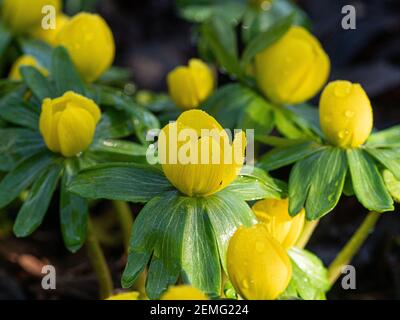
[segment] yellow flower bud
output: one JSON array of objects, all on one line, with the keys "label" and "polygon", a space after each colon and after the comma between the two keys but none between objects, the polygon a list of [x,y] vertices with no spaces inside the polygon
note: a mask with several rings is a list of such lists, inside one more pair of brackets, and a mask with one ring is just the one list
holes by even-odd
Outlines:
[{"label": "yellow flower bud", "polygon": [[20,81],[22,77],[20,72],[20,68],[24,66],[30,66],[34,67],[45,76],[48,76],[48,70],[40,65],[38,61],[32,56],[28,55],[24,55],[20,57],[19,57],[14,63],[9,74],[9,79],[15,81]]},{"label": "yellow flower bud", "polygon": [[291,279],[292,273],[292,266],[288,255],[283,247],[268,233],[264,224],[258,224],[249,228],[240,227],[233,236],[230,241],[227,254],[227,266],[230,279],[237,292],[244,298],[250,300],[274,300],[286,289]]},{"label": "yellow flower bud", "polygon": [[41,25],[42,24],[37,25],[30,33],[30,34],[33,38],[41,40],[47,43],[52,46],[56,46],[56,39],[57,35],[60,31],[66,24],[69,20],[70,18],[66,15],[60,13],[56,17],[56,22],[55,29],[43,29]]},{"label": "yellow flower bud", "polygon": [[179,191],[189,196],[205,196],[213,194],[223,189],[235,180],[243,165],[246,142],[246,138],[243,132],[237,133],[232,144],[227,133],[216,120],[205,112],[198,110],[191,110],[182,113],[175,123],[168,124],[161,132],[158,140],[159,155],[164,173],[169,180]]},{"label": "yellow flower bud", "polygon": [[54,99],[45,99],[42,106],[42,110],[39,123],[40,131],[48,148],[53,152],[60,153],[66,157],[72,157],[86,150],[92,142],[95,132],[96,126],[101,117],[101,111],[94,101],[71,91],[66,93],[61,97]]},{"label": "yellow flower bud", "polygon": [[109,27],[103,18],[96,14],[80,13],[75,16],[67,22],[57,35],[55,41],[56,45],[64,46],[68,51],[79,72],[86,81],[92,82],[98,79],[113,63],[115,54],[115,45],[113,35]]},{"label": "yellow flower bud", "polygon": [[137,292],[125,292],[127,293],[122,293],[114,295],[106,299],[107,300],[138,300],[139,296],[139,293]]},{"label": "yellow flower bud", "polygon": [[188,66],[179,66],[169,73],[167,77],[167,82],[170,95],[177,106],[185,110],[196,108],[210,96],[214,88],[214,76],[212,71],[207,64],[198,59],[190,59]]},{"label": "yellow flower bud", "polygon": [[328,78],[330,70],[330,60],[317,39],[303,27],[293,26],[289,30],[284,36],[275,43],[256,56],[255,60],[256,80],[261,91],[270,99],[274,102],[280,104],[296,104],[304,102],[315,96],[325,83]]},{"label": "yellow flower bud", "polygon": [[171,287],[162,295],[161,300],[208,300],[208,297],[203,293],[199,290],[190,286],[186,285],[181,285],[179,286],[175,286]]},{"label": "yellow flower bud", "polygon": [[3,0],[3,9],[2,7],[3,18],[5,22],[13,31],[18,33],[23,32],[28,32],[31,27],[39,25],[45,16],[42,12],[42,8],[49,5],[55,7],[56,13],[61,11],[61,0]]},{"label": "yellow flower bud", "polygon": [[330,143],[341,148],[354,148],[364,144],[370,135],[373,127],[373,113],[370,101],[367,95],[360,84],[353,84],[348,81],[334,81],[327,85],[322,94],[320,101],[320,124],[325,136]]},{"label": "yellow flower bud", "polygon": [[282,200],[270,199],[266,199],[256,203],[252,208],[259,222],[264,224],[268,231],[284,248],[288,249],[294,246],[301,234],[305,223],[305,211],[303,210],[295,217],[291,217],[289,214],[289,200],[287,199]]}]

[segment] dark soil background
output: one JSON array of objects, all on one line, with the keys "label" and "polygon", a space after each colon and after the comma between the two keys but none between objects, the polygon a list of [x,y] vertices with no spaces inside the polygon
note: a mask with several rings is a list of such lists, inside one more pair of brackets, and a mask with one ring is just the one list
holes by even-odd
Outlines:
[{"label": "dark soil background", "polygon": [[[304,0],[298,2],[309,15],[314,24],[314,32],[322,42],[332,61],[332,79],[345,79],[361,83],[371,97],[374,108],[376,128],[383,129],[400,122],[400,0],[343,1],[333,0]],[[83,249],[76,255],[69,254],[64,248],[60,237],[58,215],[58,204],[54,203],[42,227],[30,239],[16,239],[11,236],[9,219],[17,212],[18,204],[8,210],[9,215],[0,214],[0,284],[0,299],[97,299],[97,285]],[[165,90],[165,77],[168,71],[179,64],[185,64],[189,57],[196,56],[196,49],[191,34],[192,26],[179,18],[173,0],[128,1],[124,0],[100,0],[99,11],[111,25],[117,42],[117,65],[127,67],[131,70],[133,79],[138,88],[160,91]],[[338,282],[329,295],[329,299],[400,299],[400,218],[398,207],[395,213],[384,214],[375,230],[353,262],[357,272],[357,289],[344,291]],[[319,255],[326,264],[330,263],[361,222],[367,211],[353,199],[344,197],[335,211],[323,219],[307,248]],[[99,203],[92,210],[96,215],[96,226],[101,237],[114,278],[115,286],[119,287],[120,277],[125,261],[118,227],[108,203]],[[57,290],[45,292],[41,287],[41,266],[49,263],[55,265],[57,270]],[[341,8],[349,3],[357,7],[357,30],[344,31],[341,27]],[[139,208],[132,208],[136,213]]]}]

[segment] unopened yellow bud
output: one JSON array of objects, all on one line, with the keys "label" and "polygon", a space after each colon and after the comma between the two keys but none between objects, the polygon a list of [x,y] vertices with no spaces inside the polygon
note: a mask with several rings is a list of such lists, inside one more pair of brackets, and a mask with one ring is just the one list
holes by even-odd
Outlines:
[{"label": "unopened yellow bud", "polygon": [[113,63],[115,54],[115,45],[113,35],[108,25],[103,18],[96,14],[80,13],[75,16],[67,22],[57,35],[55,41],[56,45],[64,46],[68,51],[73,61],[83,78],[88,82],[92,82],[98,79]]},{"label": "unopened yellow bud", "polygon": [[175,123],[171,123],[162,129],[159,137],[158,144],[159,155],[164,173],[169,180],[179,191],[189,196],[207,196],[215,193],[223,189],[233,182],[240,172],[244,162],[244,157],[246,145],[246,138],[243,132],[237,133],[231,143],[227,133],[216,120],[205,112],[200,110],[190,110],[182,113]]},{"label": "unopened yellow bud", "polygon": [[94,101],[70,91],[66,93],[61,97],[54,99],[45,99],[42,106],[42,111],[40,117],[40,131],[48,148],[53,152],[60,153],[66,157],[72,157],[86,150],[92,143],[97,124],[101,117],[101,111]]},{"label": "unopened yellow bud", "polygon": [[280,200],[272,199],[267,199],[257,202],[252,208],[259,222],[263,223],[266,227],[270,235],[272,235],[284,248],[288,249],[294,246],[301,234],[305,223],[305,212],[303,209],[296,217],[291,217],[289,214],[289,199]]},{"label": "unopened yellow bud", "polygon": [[370,101],[367,95],[360,84],[353,84],[348,81],[334,81],[327,85],[322,94],[320,102],[320,124],[325,136],[330,143],[341,148],[354,148],[364,144],[370,135],[373,127],[373,113]]},{"label": "unopened yellow bud", "polygon": [[30,34],[33,38],[41,40],[47,43],[52,46],[56,46],[56,39],[57,35],[62,29],[70,19],[67,15],[61,13],[56,16],[55,28],[53,29],[45,29],[40,25],[36,26],[30,33]]},{"label": "unopened yellow bud", "polygon": [[293,26],[285,35],[274,44],[256,56],[255,63],[256,80],[261,91],[270,99],[274,102],[280,104],[296,104],[304,102],[315,96],[327,80],[330,70],[330,60],[317,39],[303,27]]},{"label": "unopened yellow bud", "polygon": [[9,75],[9,79],[15,81],[20,81],[22,77],[21,75],[20,68],[24,66],[30,66],[34,67],[45,76],[48,76],[48,70],[40,65],[38,61],[32,56],[28,55],[24,55],[20,57],[14,62]]},{"label": "unopened yellow bud", "polygon": [[264,224],[258,224],[249,228],[240,227],[233,236],[230,241],[227,254],[227,266],[230,279],[238,293],[244,298],[250,300],[274,300],[286,289],[291,279],[292,273],[292,267],[291,262],[285,250],[268,232]]},{"label": "unopened yellow bud", "polygon": [[182,285],[178,286],[175,286],[171,287],[165,292],[161,298],[161,300],[208,300],[208,297],[203,293],[199,290],[193,287],[186,285]]},{"label": "unopened yellow bud", "polygon": [[3,5],[2,10],[3,18],[5,22],[14,32],[19,33],[26,33],[30,31],[30,28],[40,25],[42,20],[45,16],[45,13],[42,11],[45,6],[53,6],[55,10],[55,14],[61,11],[61,0],[3,0]]},{"label": "unopened yellow bud", "polygon": [[198,59],[190,59],[188,66],[179,66],[169,73],[167,77],[167,82],[170,95],[177,106],[185,110],[196,108],[210,96],[214,88],[214,76],[212,71],[207,64]]}]

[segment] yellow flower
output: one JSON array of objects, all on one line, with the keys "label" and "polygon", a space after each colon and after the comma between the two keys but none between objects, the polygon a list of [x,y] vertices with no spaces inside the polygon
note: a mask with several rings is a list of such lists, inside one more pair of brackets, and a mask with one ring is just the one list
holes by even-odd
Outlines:
[{"label": "yellow flower", "polygon": [[249,228],[240,227],[233,236],[230,241],[227,254],[227,266],[230,279],[237,292],[244,298],[250,300],[274,300],[286,289],[291,279],[292,273],[292,267],[291,262],[285,250],[268,232],[264,224],[258,224]]},{"label": "yellow flower", "polygon": [[183,193],[189,196],[205,196],[213,194],[223,189],[235,180],[243,165],[246,142],[245,134],[242,132],[236,134],[232,144],[227,133],[214,118],[202,111],[198,110],[191,110],[182,113],[175,123],[169,124],[161,131],[158,144],[159,148],[159,155],[164,173],[171,183],[179,190]]},{"label": "yellow flower", "polygon": [[62,7],[61,0],[4,0],[3,3],[2,14],[3,12],[3,18],[5,22],[13,31],[18,33],[23,32],[27,32],[32,27],[40,24],[42,20],[45,16],[42,12],[42,7],[49,5],[53,6],[56,10],[56,12],[60,12]]},{"label": "yellow flower", "polygon": [[20,57],[14,62],[14,63],[9,74],[9,79],[15,81],[20,81],[22,77],[20,72],[20,68],[24,66],[30,66],[34,67],[39,71],[45,76],[48,76],[48,70],[41,66],[37,60],[32,56],[28,55],[24,55]]},{"label": "yellow flower", "polygon": [[35,27],[30,33],[30,34],[33,38],[41,40],[47,43],[52,46],[56,46],[56,39],[57,35],[60,31],[66,24],[69,20],[70,18],[66,15],[60,13],[56,17],[56,28],[54,29],[49,29],[47,30],[42,28],[40,24]]},{"label": "yellow flower", "polygon": [[256,79],[259,87],[264,94],[275,103],[282,104],[296,104],[304,102],[315,96],[327,80],[330,72],[330,62],[329,58],[316,38],[304,28],[297,26],[293,26],[285,35],[274,44],[256,56],[255,61]]},{"label": "yellow flower", "polygon": [[137,292],[125,292],[127,293],[122,293],[115,295],[112,296],[106,299],[107,300],[138,300],[139,296],[139,293]]},{"label": "yellow flower", "polygon": [[360,84],[353,84],[348,81],[334,81],[327,85],[322,94],[320,102],[320,122],[322,130],[330,143],[336,146],[344,148],[354,148],[364,144],[370,135],[373,127],[373,113],[370,101],[367,95]]},{"label": "yellow flower", "polygon": [[270,235],[272,235],[284,248],[288,249],[294,246],[302,232],[305,221],[305,213],[304,209],[295,217],[291,217],[289,214],[289,199],[280,200],[272,199],[267,199],[257,202],[252,208],[259,222],[263,223],[267,229]]},{"label": "yellow flower", "polygon": [[185,110],[196,108],[210,96],[214,88],[214,76],[212,71],[205,63],[198,59],[190,59],[188,66],[179,66],[169,73],[167,77],[167,82],[170,95],[177,106]]},{"label": "yellow flower", "polygon": [[109,27],[103,18],[96,14],[80,13],[68,21],[57,35],[55,41],[56,45],[64,46],[68,51],[79,72],[86,81],[92,82],[98,79],[113,63],[115,54],[115,45],[113,35]]},{"label": "yellow flower", "polygon": [[77,155],[87,149],[92,142],[97,124],[101,117],[101,111],[94,101],[71,91],[66,93],[61,97],[54,99],[45,99],[42,106],[42,111],[40,117],[40,131],[48,148],[54,152],[60,153],[66,157],[71,157]]},{"label": "yellow flower", "polygon": [[179,285],[181,286],[177,286],[171,287],[165,292],[161,298],[161,300],[208,300],[208,297],[203,293],[199,290],[190,286],[186,285]]}]

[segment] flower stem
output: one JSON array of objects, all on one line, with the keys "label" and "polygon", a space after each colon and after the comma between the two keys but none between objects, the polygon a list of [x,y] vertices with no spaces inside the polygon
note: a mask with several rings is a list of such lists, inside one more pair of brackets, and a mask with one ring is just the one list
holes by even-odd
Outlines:
[{"label": "flower stem", "polygon": [[344,266],[348,265],[357,253],[375,226],[381,214],[374,212],[370,212],[345,246],[337,256],[335,260],[331,264],[328,270],[328,274],[329,282],[333,285],[340,276],[341,273]]},{"label": "flower stem", "polygon": [[319,223],[319,220],[314,220],[316,221],[306,221],[302,233],[299,238],[295,246],[301,249],[303,249],[306,247],[314,232]]},{"label": "flower stem", "polygon": [[133,219],[131,211],[128,204],[126,202],[120,201],[113,201],[113,203],[120,225],[122,232],[125,249],[126,252],[128,252],[129,244],[133,222]]},{"label": "flower stem", "polygon": [[96,275],[99,287],[100,298],[105,299],[112,295],[113,289],[113,285],[110,271],[98,240],[95,234],[91,220],[89,219],[88,223],[87,234],[87,238],[86,245],[89,259],[93,269]]}]

